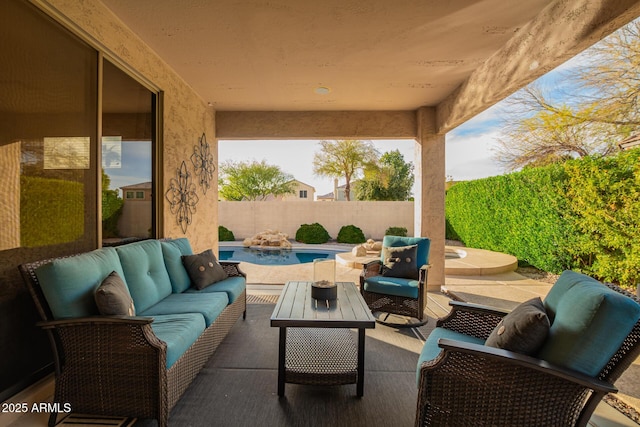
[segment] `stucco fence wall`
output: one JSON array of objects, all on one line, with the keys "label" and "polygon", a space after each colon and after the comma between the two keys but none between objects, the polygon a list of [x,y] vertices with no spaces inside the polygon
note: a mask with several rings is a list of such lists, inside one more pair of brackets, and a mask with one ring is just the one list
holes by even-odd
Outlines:
[{"label": "stucco fence wall", "polygon": [[259,232],[269,229],[287,233],[291,239],[295,239],[295,234],[301,224],[319,223],[325,227],[332,239],[336,238],[341,227],[347,225],[354,225],[361,228],[366,238],[380,240],[388,227],[406,227],[409,236],[413,236],[414,203],[409,201],[400,202],[392,201],[376,202],[372,201],[328,202],[280,201],[238,202],[220,201],[218,206],[219,224],[232,231],[237,241],[254,235]]}]

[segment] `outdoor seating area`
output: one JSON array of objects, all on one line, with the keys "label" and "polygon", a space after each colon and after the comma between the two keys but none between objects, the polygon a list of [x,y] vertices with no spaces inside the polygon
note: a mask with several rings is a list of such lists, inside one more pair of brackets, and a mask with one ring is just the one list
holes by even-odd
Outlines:
[{"label": "outdoor seating area", "polygon": [[[392,416],[397,425],[453,425],[474,425],[477,421],[497,425],[589,425],[598,426],[633,425],[632,421],[601,401],[606,394],[617,391],[613,383],[640,355],[640,306],[637,298],[610,284],[609,288],[582,274],[566,271],[545,293],[517,304],[513,311],[456,301],[441,294],[426,294],[425,324],[379,323],[375,329],[367,329],[367,352],[364,348],[365,329],[343,335],[333,332],[327,336],[358,343],[358,364],[349,344],[340,345],[339,358],[351,366],[345,373],[328,375],[321,367],[310,376],[304,372],[308,362],[298,358],[301,365],[285,375],[282,326],[279,343],[274,328],[266,329],[268,313],[284,312],[273,306],[283,287],[253,283],[237,263],[222,263],[228,277],[199,291],[190,285],[195,281],[181,257],[193,257],[188,240],[143,241],[69,258],[35,263],[21,267],[41,309],[49,318],[41,324],[49,331],[59,357],[54,401],[64,399],[94,415],[123,415],[123,410],[131,411],[123,420],[139,427],[158,425],[191,425],[208,419],[208,408],[214,405],[220,417],[231,417],[237,403],[219,401],[221,394],[242,396],[249,387],[254,409],[269,412],[274,420],[299,419],[313,402],[323,402],[328,412],[349,421],[349,425],[387,425]],[[177,370],[164,352],[155,357],[166,362],[166,375],[146,373],[132,377],[130,371],[143,372],[127,363],[123,368],[122,352],[104,349],[118,344],[110,341],[97,345],[93,354],[73,348],[87,343],[88,330],[105,340],[114,328],[142,329],[143,336],[163,334],[149,320],[102,317],[62,320],[72,315],[59,310],[96,310],[61,302],[66,295],[55,295],[56,289],[69,291],[50,278],[56,275],[77,285],[98,280],[86,280],[86,268],[80,281],[78,266],[98,259],[96,275],[104,275],[106,270],[121,271],[139,315],[155,317],[155,324],[170,312],[186,313],[159,301],[146,308],[135,271],[149,270],[157,280],[158,271],[149,264],[154,255],[161,258],[171,291],[167,298],[176,301],[182,293],[204,295],[221,293],[232,302],[209,327],[219,326],[214,340],[202,338],[192,347],[205,346],[208,350],[189,349],[189,355],[177,358]],[[167,378],[167,404],[165,418],[153,405],[148,410],[140,401],[119,399],[96,406],[93,385],[98,383],[113,387],[126,376],[126,392],[110,392],[105,395],[129,395],[138,378]],[[295,351],[305,355],[313,346],[323,345],[325,329],[309,329],[311,335],[295,327],[289,332]],[[374,420],[363,412],[372,405],[385,405],[391,391],[389,380],[409,391],[388,409],[390,414]],[[349,403],[350,386],[332,387],[356,382],[362,401]],[[220,425],[234,425],[254,416],[251,412],[225,419]],[[385,239],[385,244],[406,247],[407,239]],[[351,278],[366,276],[367,269],[350,269]],[[82,368],[77,355],[97,357]],[[258,346],[259,354],[247,355],[246,345]],[[610,414],[630,424],[605,421]],[[319,346],[314,360],[323,361],[323,350]],[[148,386],[142,386],[134,395],[142,398]],[[288,305],[301,294],[293,288]],[[389,314],[393,317],[414,317],[401,312]],[[358,291],[340,296],[352,300]],[[112,335],[122,341],[129,333]],[[105,366],[105,372],[95,371],[95,365]],[[313,324],[303,320],[298,326],[309,327]],[[304,288],[308,282],[290,282]],[[342,416],[347,407],[356,412]],[[291,384],[284,395],[284,381]],[[533,287],[529,297],[541,289]],[[246,320],[238,319],[244,310]]]}]

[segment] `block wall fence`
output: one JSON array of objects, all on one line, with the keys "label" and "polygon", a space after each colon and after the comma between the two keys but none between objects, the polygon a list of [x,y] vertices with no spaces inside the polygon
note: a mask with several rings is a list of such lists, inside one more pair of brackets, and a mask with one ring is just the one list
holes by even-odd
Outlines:
[{"label": "block wall fence", "polygon": [[407,235],[413,236],[414,228],[414,201],[344,201],[322,202],[276,201],[234,202],[220,201],[218,205],[219,224],[232,231],[236,240],[242,240],[255,234],[268,229],[275,230],[288,234],[290,238],[294,240],[297,229],[303,224],[319,223],[325,227],[332,239],[336,238],[341,227],[347,225],[354,225],[361,228],[366,238],[377,240],[382,238],[387,228],[392,227],[407,227]]}]

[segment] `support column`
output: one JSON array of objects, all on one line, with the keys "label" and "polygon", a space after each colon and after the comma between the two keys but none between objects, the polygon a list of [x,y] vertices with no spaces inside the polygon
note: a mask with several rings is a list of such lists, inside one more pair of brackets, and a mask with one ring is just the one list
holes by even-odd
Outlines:
[{"label": "support column", "polygon": [[435,130],[436,117],[435,108],[424,107],[417,110],[417,120],[418,126],[414,160],[416,181],[416,190],[414,206],[414,235],[431,238],[431,244],[429,261],[431,266],[428,276],[427,291],[439,291],[445,282],[445,181],[446,177],[445,166],[445,135],[436,135]]}]

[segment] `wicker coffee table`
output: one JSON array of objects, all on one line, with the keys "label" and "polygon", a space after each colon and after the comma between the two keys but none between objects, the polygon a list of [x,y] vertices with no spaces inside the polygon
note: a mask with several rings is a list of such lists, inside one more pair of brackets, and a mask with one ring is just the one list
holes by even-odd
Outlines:
[{"label": "wicker coffee table", "polygon": [[[338,282],[338,299],[331,301],[316,300],[311,297],[311,282],[297,282],[291,281],[286,283],[271,317],[271,327],[279,327],[278,396],[284,396],[285,383],[313,385],[332,385],[357,384],[357,397],[363,397],[364,379],[365,329],[375,328],[375,319],[354,283],[348,282]],[[357,344],[354,334],[350,329],[357,329]]]}]

